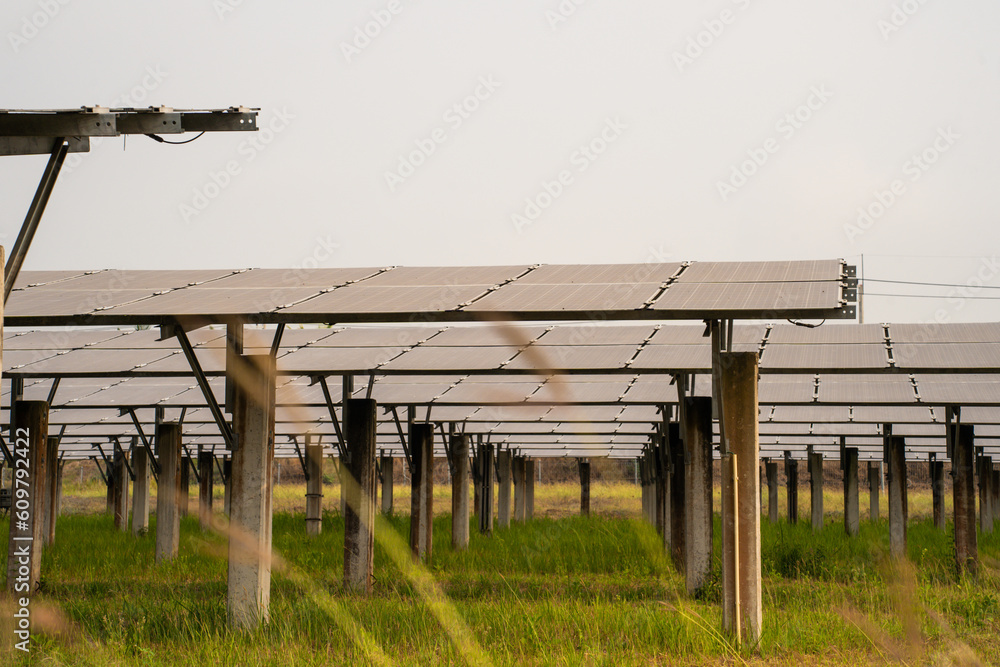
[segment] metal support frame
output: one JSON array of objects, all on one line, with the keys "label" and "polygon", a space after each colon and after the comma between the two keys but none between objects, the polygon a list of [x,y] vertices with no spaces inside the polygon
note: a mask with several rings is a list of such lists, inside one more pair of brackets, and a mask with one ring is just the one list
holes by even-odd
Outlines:
[{"label": "metal support frame", "polygon": [[270,350],[270,355],[272,358],[276,358],[280,348],[282,337],[286,327],[285,323],[279,323],[275,332],[275,333]]},{"label": "metal support frame", "polygon": [[158,475],[160,470],[160,466],[147,437],[144,432],[133,407],[126,410],[131,417],[143,446],[146,450],[150,460],[152,472],[155,480],[158,482]]},{"label": "metal support frame", "polygon": [[[444,424],[438,421],[437,425],[440,429],[445,452],[446,454],[446,461],[448,465],[450,477],[454,477],[454,462],[453,457],[454,455],[450,445],[449,433],[445,432]],[[449,430],[453,432],[453,428]]]},{"label": "metal support frame", "polygon": [[406,437],[397,412],[397,409],[394,405],[391,410],[401,443],[408,471],[412,474],[412,459]]},{"label": "metal support frame", "polygon": [[63,137],[58,137],[55,142],[48,162],[42,176],[17,238],[12,249],[4,271],[4,303],[7,302],[25,259],[69,149],[69,145]]},{"label": "metal support frame", "polygon": [[[309,482],[309,474],[305,459],[299,445],[297,437],[293,435],[290,438],[294,445],[297,457],[302,468],[306,481]],[[306,435],[306,445],[308,449],[309,444],[308,435]]]},{"label": "metal support frame", "polygon": [[197,466],[193,462],[197,459],[192,457],[188,449],[187,445],[182,442],[182,448],[189,467],[194,476],[197,483],[200,485],[201,479]]},{"label": "metal support frame", "polygon": [[99,471],[100,475],[106,486],[109,485],[109,481],[107,477],[96,456],[92,456],[88,457],[95,463],[95,465]]},{"label": "metal support frame", "polygon": [[347,450],[343,431],[340,422],[337,417],[334,405],[327,381],[326,376],[316,376],[320,384],[329,413],[334,426],[337,437],[336,445],[340,456],[347,460]]},{"label": "metal support frame", "polygon": [[172,333],[176,336],[185,356],[202,392],[208,406],[219,428],[223,438],[230,451],[235,451],[238,445],[237,435],[233,432],[221,409],[216,401],[210,385],[184,329],[180,324],[176,322],[173,326]]},{"label": "metal support frame", "polygon": [[14,460],[12,454],[9,449],[4,439],[0,435],[0,449],[2,449],[3,455],[9,466],[13,468],[14,464]]},{"label": "metal support frame", "polygon": [[53,380],[53,383],[48,394],[46,401],[51,407],[54,402],[55,398],[60,382],[61,378],[56,376]]},{"label": "metal support frame", "polygon": [[130,480],[134,482],[135,476],[124,450],[117,436],[112,436],[110,439],[114,445],[115,452],[121,454]]}]

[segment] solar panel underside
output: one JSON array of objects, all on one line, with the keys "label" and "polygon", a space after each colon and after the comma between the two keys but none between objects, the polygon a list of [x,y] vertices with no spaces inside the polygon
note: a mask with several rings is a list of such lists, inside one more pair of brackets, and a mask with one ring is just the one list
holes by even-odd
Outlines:
[{"label": "solar panel underside", "polygon": [[441,346],[442,347],[420,346],[411,349],[380,367],[381,371],[415,371],[424,372],[447,371],[474,371],[497,370],[517,355],[518,349],[513,347],[499,346],[473,347]]},{"label": "solar panel underside", "polygon": [[539,346],[533,345],[519,354],[503,368],[507,370],[572,370],[624,369],[637,349],[632,345],[587,345],[565,346]]},{"label": "solar panel underside", "polygon": [[896,366],[902,369],[941,369],[975,371],[987,371],[991,369],[1000,369],[1000,344],[992,343],[967,343],[893,344],[893,354]]},{"label": "solar panel underside", "polygon": [[873,403],[916,403],[916,395],[912,384],[907,376],[879,375],[850,376],[845,375],[823,375],[820,380],[818,396],[820,402],[856,404]]},{"label": "solar panel underside", "polygon": [[916,375],[917,384],[922,402],[932,404],[954,404],[959,405],[1000,403],[1000,385],[992,375],[972,375],[957,377],[930,375]]},{"label": "solar panel underside", "polygon": [[378,368],[407,349],[400,347],[307,347],[292,351],[277,360],[278,372],[306,374],[355,372],[363,374]]},{"label": "solar panel underside", "polygon": [[769,344],[765,348],[760,360],[760,368],[774,371],[783,370],[795,371],[810,370],[839,370],[854,371],[881,370],[888,367],[888,354],[883,344],[809,344],[805,345],[787,344]]}]

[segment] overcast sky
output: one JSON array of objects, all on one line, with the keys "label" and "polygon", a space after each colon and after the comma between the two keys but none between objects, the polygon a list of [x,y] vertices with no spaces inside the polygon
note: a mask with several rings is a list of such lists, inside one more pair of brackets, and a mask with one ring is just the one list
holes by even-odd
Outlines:
[{"label": "overcast sky", "polygon": [[[689,2],[582,0],[379,1],[320,3],[210,0],[157,3],[116,0],[5,0],[0,8],[2,108],[168,105],[176,108],[261,107],[259,134],[207,134],[189,146],[166,146],[142,137],[108,139],[67,163],[27,261],[26,269],[182,268],[570,263],[837,258],[864,264],[867,278],[1000,286],[997,167],[1000,150],[1000,4],[986,0],[809,2],[741,0]],[[1000,301],[957,297],[1000,297],[1000,290],[868,284],[869,293],[953,294],[950,299],[868,297],[865,307],[867,321],[997,320]],[[0,159],[0,235],[11,246],[46,160],[44,156]]]}]

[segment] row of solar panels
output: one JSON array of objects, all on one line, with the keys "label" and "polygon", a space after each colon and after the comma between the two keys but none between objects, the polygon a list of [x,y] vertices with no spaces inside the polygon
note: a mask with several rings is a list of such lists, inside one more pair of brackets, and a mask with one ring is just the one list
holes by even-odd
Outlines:
[{"label": "row of solar panels", "polygon": [[263,316],[263,320],[299,322],[354,321],[404,321],[416,313],[447,320],[443,313],[464,313],[458,320],[489,313],[531,313],[531,319],[553,319],[567,313],[646,313],[645,319],[689,318],[758,315],[784,317],[815,310],[816,316],[854,317],[854,309],[845,305],[855,300],[853,269],[840,260],[718,263],[702,262],[599,265],[534,265],[479,267],[424,267],[151,271],[106,270],[93,272],[53,271],[21,273],[5,310],[9,325],[93,324],[159,320],[177,316]]}]

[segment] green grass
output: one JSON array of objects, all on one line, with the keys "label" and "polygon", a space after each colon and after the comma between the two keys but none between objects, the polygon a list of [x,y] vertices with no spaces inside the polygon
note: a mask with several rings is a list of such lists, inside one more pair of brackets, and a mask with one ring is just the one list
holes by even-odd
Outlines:
[{"label": "green grass", "polygon": [[[77,515],[60,518],[56,545],[43,553],[43,591],[33,603],[36,631],[31,655],[14,657],[26,664],[153,665],[269,664],[278,665],[369,664],[381,657],[393,664],[461,663],[464,656],[480,656],[496,664],[831,664],[856,665],[898,660],[911,664],[950,664],[974,656],[988,664],[1000,664],[996,638],[1000,630],[1000,532],[979,538],[983,572],[977,580],[957,580],[953,566],[950,534],[935,530],[927,518],[910,522],[907,566],[889,562],[887,524],[862,522],[861,536],[849,539],[833,515],[818,535],[805,521],[795,525],[762,523],[764,634],[758,646],[735,649],[722,635],[717,582],[699,601],[685,597],[683,581],[668,562],[654,529],[635,519],[617,516],[622,490],[614,484],[607,499],[616,516],[546,518],[547,498],[558,508],[573,502],[542,486],[534,520],[484,537],[473,531],[468,551],[450,549],[450,515],[437,516],[430,572],[445,600],[444,613],[399,566],[382,541],[376,541],[375,595],[363,599],[342,590],[343,521],[336,511],[325,513],[321,537],[307,538],[302,513],[275,514],[273,547],[289,565],[273,574],[270,623],[255,632],[232,632],[226,625],[226,541],[221,535],[200,533],[195,517],[183,519],[180,557],[163,566],[154,563],[155,516],[149,534],[138,539],[114,530],[110,516]],[[10,602],[0,609],[1,651],[10,656]],[[380,528],[407,537],[408,516],[390,516]],[[605,502],[601,485],[594,485],[595,510]],[[458,627],[446,626],[441,618],[456,613]],[[0,536],[6,542],[5,521]]]}]

